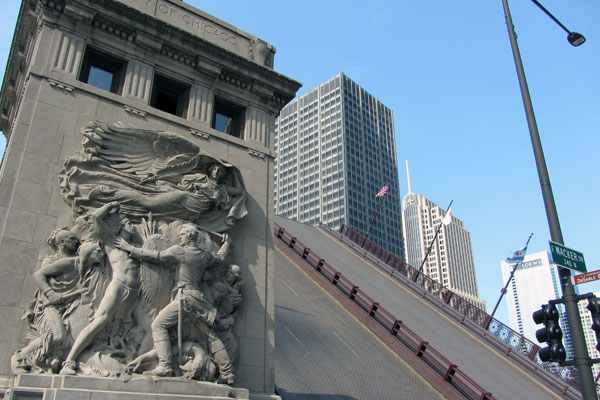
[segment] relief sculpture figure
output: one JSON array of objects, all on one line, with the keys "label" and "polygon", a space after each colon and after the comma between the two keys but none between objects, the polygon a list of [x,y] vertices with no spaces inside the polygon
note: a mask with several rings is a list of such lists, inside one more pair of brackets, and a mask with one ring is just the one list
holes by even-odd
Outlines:
[{"label": "relief sculpture figure", "polygon": [[17,351],[11,361],[12,369],[17,373],[36,371],[37,372],[56,372],[61,364],[62,351],[70,344],[69,318],[79,305],[83,294],[90,289],[82,287],[81,276],[89,269],[99,268],[104,262],[104,253],[96,243],[86,241],[79,247],[79,241],[73,232],[66,229],[59,229],[51,234],[47,242],[57,250],[56,254],[45,258],[41,266],[33,275],[39,288],[36,294],[36,299],[28,306],[24,317],[28,319],[37,336],[24,348]]},{"label": "relief sculpture figure", "polygon": [[[179,279],[174,289],[175,295],[173,300],[165,307],[159,313],[152,323],[152,334],[158,358],[158,366],[147,374],[161,376],[171,376],[173,372],[171,344],[169,334],[169,329],[181,321],[181,307],[186,314],[192,315],[195,322],[205,324],[209,329],[214,325],[217,314],[217,310],[214,305],[214,298],[201,289],[204,274],[207,269],[223,261],[229,253],[229,249],[231,242],[230,236],[224,233],[221,247],[217,253],[213,254],[202,249],[203,243],[198,243],[203,237],[195,226],[191,224],[185,224],[180,228],[179,235],[180,244],[158,252],[132,246],[124,240],[116,240],[116,246],[127,252],[134,258],[152,260],[166,266],[175,266],[178,270]],[[231,361],[222,357],[218,357],[221,377],[228,383],[233,383],[234,379]],[[227,287],[218,293],[220,297],[226,293]],[[214,343],[219,338],[211,338]],[[215,349],[215,353],[222,349]]]},{"label": "relief sculpture figure", "polygon": [[238,168],[207,153],[191,139],[173,133],[92,122],[82,127],[83,143],[80,151],[66,158],[58,177],[61,195],[66,204],[64,216],[70,221],[72,227],[57,229],[49,236],[48,243],[55,253],[45,258],[33,276],[37,286],[34,299],[24,314],[30,325],[28,344],[11,357],[11,366],[15,373],[50,373],[129,377],[134,373],[142,373],[160,379],[173,376],[231,384],[235,381],[233,367],[238,345],[233,330],[243,291],[242,269],[227,260],[233,242],[228,234],[247,213],[245,185]]},{"label": "relief sculpture figure", "polygon": [[127,253],[113,245],[117,237],[123,241],[131,240],[132,236],[135,232],[135,228],[131,221],[119,213],[119,204],[115,202],[104,205],[92,214],[95,235],[104,243],[104,247],[112,272],[112,279],[106,289],[92,320],[77,337],[59,373],[72,375],[76,373],[76,360],[79,355],[92,341],[97,334],[114,318],[121,323],[130,322],[133,311],[138,299],[139,286],[138,267],[136,261],[130,258]]},{"label": "relief sculpture figure", "polygon": [[85,151],[68,158],[60,175],[63,197],[72,207],[75,214],[80,215],[111,201],[119,201],[122,212],[136,222],[151,212],[156,219],[167,220],[181,219],[194,222],[213,231],[222,232],[232,228],[235,222],[247,214],[245,202],[246,193],[239,170],[231,165],[210,156],[189,140],[172,133],[152,131],[91,123],[83,130]]},{"label": "relief sculpture figure", "polygon": [[233,361],[235,360],[238,346],[233,331],[233,327],[237,310],[242,301],[242,290],[244,282],[241,277],[241,269],[238,265],[232,264],[227,266],[222,280],[228,290],[217,305],[219,318],[216,330],[218,335],[224,344],[230,359]]}]

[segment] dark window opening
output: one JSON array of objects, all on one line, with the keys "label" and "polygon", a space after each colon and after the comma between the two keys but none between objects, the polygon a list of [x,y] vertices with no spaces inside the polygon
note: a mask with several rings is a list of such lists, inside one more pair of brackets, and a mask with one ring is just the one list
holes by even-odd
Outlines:
[{"label": "dark window opening", "polygon": [[188,87],[180,83],[159,75],[155,75],[150,105],[153,107],[168,113],[182,117],[185,117],[185,106],[187,105]]},{"label": "dark window opening", "polygon": [[122,60],[97,50],[91,48],[87,48],[84,57],[82,68],[80,73],[79,80],[86,83],[104,90],[119,94],[122,89],[125,75],[124,72],[126,63]]},{"label": "dark window opening", "polygon": [[230,135],[240,138],[242,138],[242,136],[244,125],[244,110],[243,108],[217,98],[215,98],[212,128]]}]

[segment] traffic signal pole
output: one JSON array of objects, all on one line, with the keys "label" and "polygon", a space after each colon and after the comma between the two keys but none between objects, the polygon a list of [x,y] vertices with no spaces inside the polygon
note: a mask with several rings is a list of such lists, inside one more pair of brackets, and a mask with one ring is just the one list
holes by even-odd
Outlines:
[{"label": "traffic signal pole", "polygon": [[[514,29],[507,0],[502,0],[505,14],[506,22],[523,101],[536,163],[552,241],[564,246],[564,243],[548,173],[527,83]],[[565,307],[574,349],[575,362],[581,381],[583,399],[588,400],[597,399],[594,380],[591,368],[591,361],[588,354],[580,317],[577,305],[577,298],[571,280],[571,272],[566,268],[558,267]]]}]

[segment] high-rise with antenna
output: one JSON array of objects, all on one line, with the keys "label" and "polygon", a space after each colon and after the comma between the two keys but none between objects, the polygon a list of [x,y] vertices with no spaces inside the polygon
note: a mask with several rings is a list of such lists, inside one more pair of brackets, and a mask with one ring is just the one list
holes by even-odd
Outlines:
[{"label": "high-rise with antenna", "polygon": [[[423,273],[437,281],[445,287],[470,300],[485,311],[485,301],[479,298],[478,294],[470,232],[465,229],[462,221],[453,215],[449,225],[442,225],[430,252],[423,266]],[[445,214],[445,210],[432,201],[419,194],[412,193],[410,177],[408,167],[408,161],[406,161],[408,192],[403,201],[403,232],[406,261],[412,266],[419,269],[428,248],[433,242],[436,230],[440,225]]]}]

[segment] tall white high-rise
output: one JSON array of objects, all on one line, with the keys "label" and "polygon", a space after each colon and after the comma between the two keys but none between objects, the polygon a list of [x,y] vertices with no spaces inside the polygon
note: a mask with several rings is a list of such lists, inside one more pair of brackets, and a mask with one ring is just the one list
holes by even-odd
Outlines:
[{"label": "tall white high-rise", "polygon": [[368,238],[403,259],[402,233],[398,173],[392,111],[344,74],[340,73],[331,79],[306,93],[284,107],[276,121],[275,130],[275,149],[277,153],[274,175],[274,208],[277,215],[310,224],[321,222],[332,228],[337,228],[343,223],[364,234],[368,231],[371,220],[378,207],[379,199],[375,196],[384,185],[389,184],[390,189]]},{"label": "tall white high-rise", "polygon": [[[409,193],[404,197],[403,208],[403,220],[406,260],[412,267],[419,268],[430,245],[433,246],[423,266],[423,272],[431,278],[437,281],[447,288],[471,301],[485,311],[485,301],[479,298],[478,294],[470,233],[465,229],[462,221],[454,216],[448,226],[441,223],[446,212],[435,203],[421,195],[412,193],[409,179]],[[438,238],[434,241],[436,229],[440,227]]]},{"label": "tall white high-rise", "polygon": [[[537,343],[535,332],[543,326],[536,325],[531,314],[539,309],[550,300],[559,299],[562,295],[557,267],[553,264],[549,253],[545,251],[526,255],[523,262],[519,265],[510,284],[507,289],[506,298],[510,327],[535,343]],[[560,323],[563,333],[563,343],[567,351],[568,357],[572,357],[573,349],[564,307],[560,303],[557,307],[561,316]],[[515,264],[510,264],[503,260],[501,264],[503,283],[505,285]]]},{"label": "tall white high-rise", "polygon": [[[591,359],[600,358],[600,352],[596,349],[597,339],[595,333],[591,328],[592,320],[590,311],[586,308],[588,304],[588,300],[581,300],[578,304],[579,311],[580,315],[588,352]],[[592,369],[594,377],[597,377],[600,372],[600,364],[592,364]],[[600,298],[600,292],[595,292],[593,293],[596,297]],[[596,390],[600,392],[600,388]]]}]

